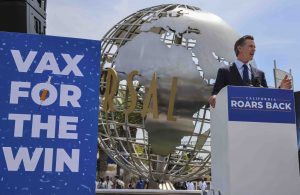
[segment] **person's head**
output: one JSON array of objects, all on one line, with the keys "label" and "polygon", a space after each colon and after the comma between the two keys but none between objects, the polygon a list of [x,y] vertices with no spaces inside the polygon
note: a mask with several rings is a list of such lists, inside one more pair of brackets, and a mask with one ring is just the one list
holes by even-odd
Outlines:
[{"label": "person's head", "polygon": [[239,60],[245,63],[246,63],[252,60],[256,49],[254,41],[254,37],[250,35],[245,35],[237,40],[234,46],[234,50],[236,55]]},{"label": "person's head", "polygon": [[108,182],[110,180],[109,176],[107,176],[106,179]]}]

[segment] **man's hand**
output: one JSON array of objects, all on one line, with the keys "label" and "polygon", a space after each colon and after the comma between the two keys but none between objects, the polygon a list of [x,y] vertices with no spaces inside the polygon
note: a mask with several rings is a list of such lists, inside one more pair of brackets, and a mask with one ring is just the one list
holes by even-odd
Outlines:
[{"label": "man's hand", "polygon": [[278,87],[281,89],[291,89],[292,85],[290,77],[289,79],[287,74],[286,76],[285,74],[285,76],[281,82],[280,86]]},{"label": "man's hand", "polygon": [[212,95],[208,100],[209,103],[212,108],[215,108],[216,100],[216,95]]}]

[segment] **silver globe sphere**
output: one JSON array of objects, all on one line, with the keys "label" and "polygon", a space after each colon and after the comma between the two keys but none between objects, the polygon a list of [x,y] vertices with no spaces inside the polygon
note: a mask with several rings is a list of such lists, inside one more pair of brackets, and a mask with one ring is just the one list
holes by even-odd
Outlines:
[{"label": "silver globe sphere", "polygon": [[[122,167],[138,175],[149,178],[150,181],[178,181],[195,179],[210,173],[210,117],[207,103],[218,68],[223,65],[227,65],[235,59],[233,48],[234,43],[239,37],[237,33],[219,17],[196,7],[176,4],[167,4],[144,9],[136,12],[122,20],[111,29],[107,33],[103,38],[101,51],[102,55],[101,66],[102,73],[101,82],[101,91],[104,95],[107,86],[106,79],[107,68],[113,68],[118,74],[120,80],[118,89],[113,99],[115,111],[105,112],[103,104],[104,97],[102,94],[99,119],[99,143],[103,150]],[[143,118],[141,114],[149,88],[153,79],[154,74],[156,78],[156,84],[158,111],[158,118],[154,117],[153,110]],[[135,70],[140,73],[134,77],[133,85],[137,95],[137,99],[134,112],[125,114],[124,110],[133,103],[126,80],[129,74]],[[172,119],[168,118],[171,103],[173,102]]]}]

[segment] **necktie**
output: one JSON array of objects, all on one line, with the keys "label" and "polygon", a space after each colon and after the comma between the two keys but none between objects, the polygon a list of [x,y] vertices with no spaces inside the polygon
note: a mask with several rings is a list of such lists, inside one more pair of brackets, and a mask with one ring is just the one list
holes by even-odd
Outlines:
[{"label": "necktie", "polygon": [[250,80],[249,75],[248,67],[245,63],[243,66],[244,70],[243,68],[243,81],[248,84],[250,84]]}]

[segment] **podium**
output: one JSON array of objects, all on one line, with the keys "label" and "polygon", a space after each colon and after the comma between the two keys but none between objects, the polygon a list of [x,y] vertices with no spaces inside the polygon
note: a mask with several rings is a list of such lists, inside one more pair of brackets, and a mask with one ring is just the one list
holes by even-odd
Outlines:
[{"label": "podium", "polygon": [[220,191],[222,195],[300,195],[300,176],[298,162],[298,156],[294,100],[293,91],[276,89],[228,86],[222,89],[217,96],[215,108],[211,108],[211,143],[212,165],[212,188],[216,191]]}]

